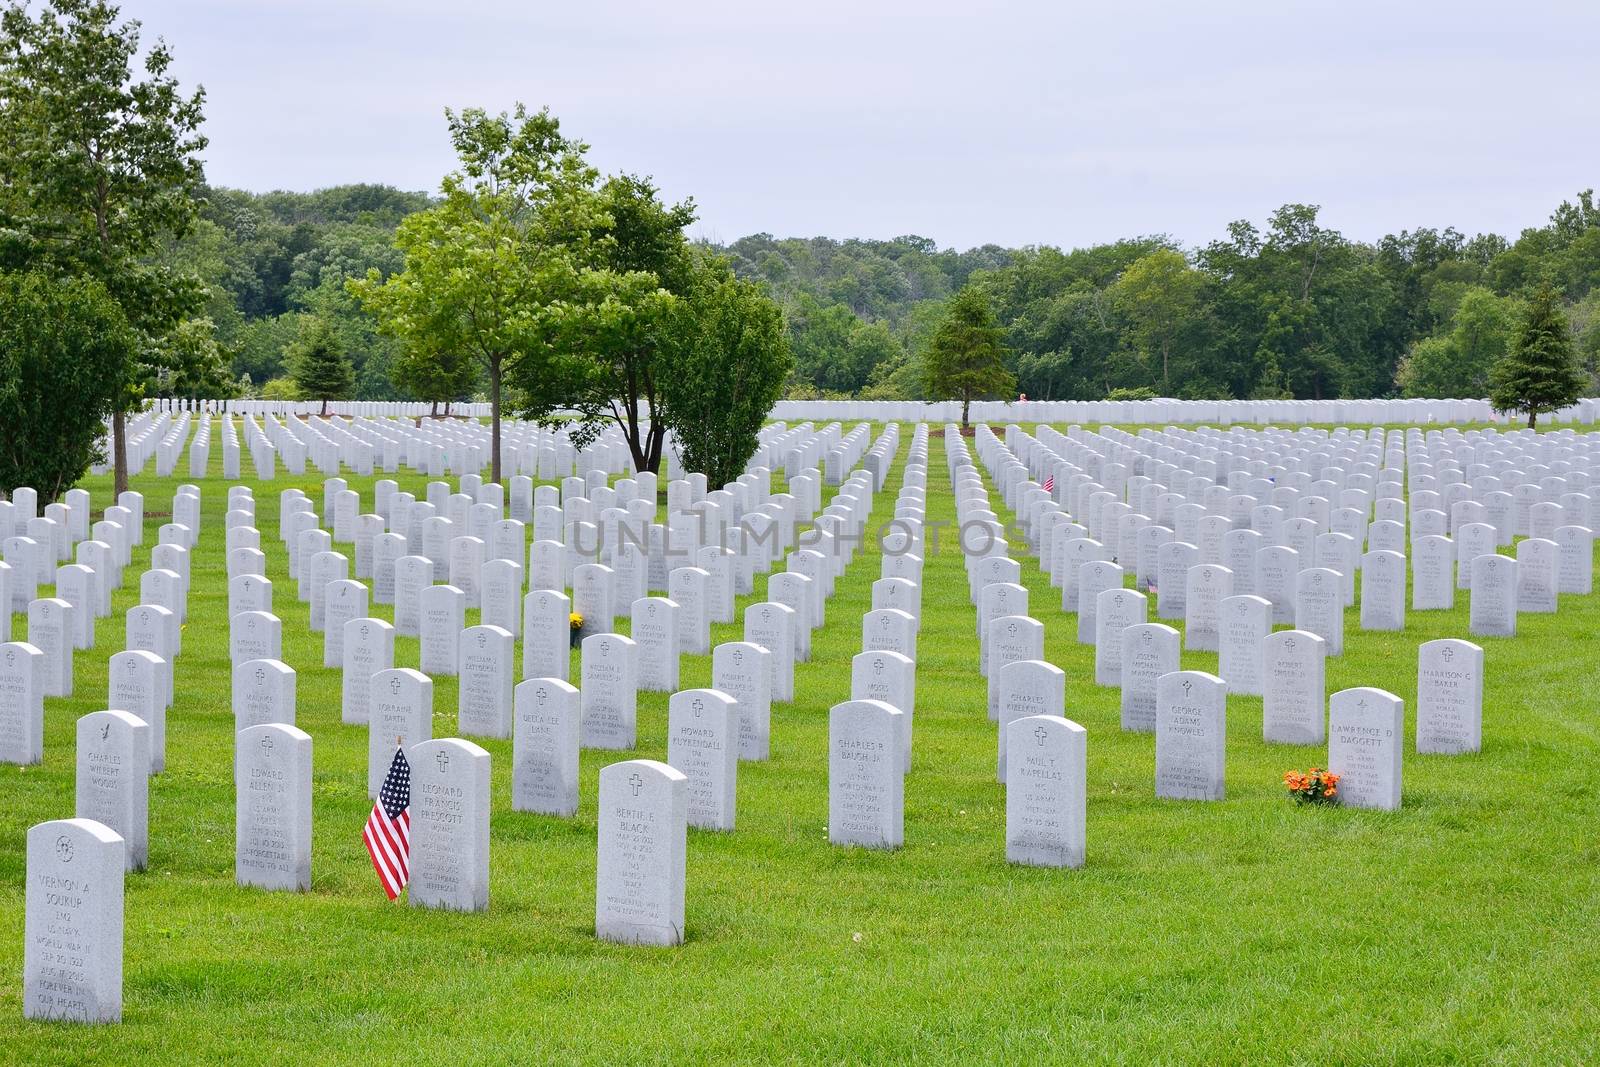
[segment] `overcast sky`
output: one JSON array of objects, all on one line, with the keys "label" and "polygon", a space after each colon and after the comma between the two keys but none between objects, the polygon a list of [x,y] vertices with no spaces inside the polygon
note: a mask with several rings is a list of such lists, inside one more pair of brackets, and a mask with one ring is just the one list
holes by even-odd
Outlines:
[{"label": "overcast sky", "polygon": [[919,233],[945,246],[1053,244],[1069,247],[1164,231],[1193,246],[1218,237],[1233,218],[1259,219],[1288,200],[1323,204],[1325,223],[1361,240],[1424,224],[1507,234],[1543,222],[1557,202],[1600,181],[1600,4],[1593,0],[1412,0],[1112,2],[871,2],[513,2],[509,0],[126,0],[122,10],[173,45],[179,78],[206,87],[209,180],[254,190],[308,189],[363,180],[432,191],[452,164],[442,109],[549,105],[602,169],[653,174],[670,198],[695,197],[701,212],[697,234],[724,241],[762,230],[781,236],[883,237]]}]

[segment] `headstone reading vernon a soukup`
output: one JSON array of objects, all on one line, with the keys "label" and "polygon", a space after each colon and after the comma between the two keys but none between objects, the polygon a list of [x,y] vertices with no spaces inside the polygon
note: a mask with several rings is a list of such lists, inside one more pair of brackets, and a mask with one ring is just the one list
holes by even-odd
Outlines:
[{"label": "headstone reading vernon a soukup", "polygon": [[29,1019],[98,1023],[120,1022],[122,1006],[125,841],[114,830],[92,819],[76,818],[39,823],[28,829],[24,918],[23,1015]]}]

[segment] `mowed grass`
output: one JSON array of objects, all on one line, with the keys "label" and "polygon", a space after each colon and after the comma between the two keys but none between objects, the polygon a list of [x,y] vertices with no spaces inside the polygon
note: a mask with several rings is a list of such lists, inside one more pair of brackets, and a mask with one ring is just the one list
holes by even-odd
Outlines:
[{"label": "mowed grass", "polygon": [[[1562,597],[1559,615],[1522,617],[1516,639],[1481,639],[1486,651],[1484,753],[1419,757],[1412,752],[1417,644],[1436,637],[1468,637],[1465,593],[1451,612],[1409,613],[1404,634],[1362,634],[1350,609],[1345,656],[1328,662],[1328,689],[1379,685],[1407,702],[1404,809],[1394,813],[1296,808],[1283,795],[1282,772],[1325,762],[1326,749],[1264,745],[1259,698],[1228,700],[1227,800],[1216,803],[1157,801],[1153,786],[1153,736],[1119,730],[1118,691],[1092,684],[1092,653],[1033,559],[1022,564],[1050,661],[1067,671],[1067,714],[1088,728],[1088,865],[1079,871],[1024,869],[1004,863],[1004,810],[964,568],[947,532],[925,563],[914,768],[906,783],[905,849],[886,854],[827,844],[826,711],[849,696],[849,667],[880,560],[869,548],[841,579],[811,661],[797,666],[795,703],[774,706],[771,761],[740,764],[736,833],[689,832],[686,945],[668,951],[614,946],[593,939],[597,769],[628,755],[665,759],[665,694],[641,694],[637,751],[583,754],[582,810],[570,821],[510,811],[510,742],[477,739],[493,754],[491,901],[487,914],[434,913],[384,901],[364,851],[366,729],[339,723],[339,671],[325,669],[277,537],[278,492],[295,484],[321,506],[320,474],[254,485],[287,661],[298,671],[298,723],[316,739],[313,891],[295,895],[238,888],[233,881],[232,727],[222,520],[227,496],[218,447],[203,487],[204,520],[168,733],[168,770],[150,782],[150,870],[127,877],[124,1024],[90,1029],[21,1019],[24,837],[28,825],[73,814],[73,720],[104,705],[107,657],[121,648],[123,621],[179,478],[136,480],[146,499],[146,536],[93,650],[78,653],[74,698],[47,700],[45,765],[0,768],[0,1063],[228,1061],[232,1063],[775,1062],[1591,1062],[1600,1011],[1600,815],[1596,815],[1600,705],[1591,682],[1600,646],[1600,597]],[[929,445],[928,519],[955,519],[941,440]],[[456,680],[435,678],[435,736],[455,735]],[[888,519],[910,439],[909,426],[874,520]],[[683,657],[682,686],[709,685],[709,657]],[[396,639],[396,665],[419,665],[417,640]],[[1183,667],[1216,670],[1216,654],[1184,652]],[[111,502],[108,478],[92,478],[96,513]],[[427,478],[405,473],[396,480],[420,497]],[[370,511],[373,478],[350,478]],[[742,637],[732,624],[714,627],[713,642]]]}]

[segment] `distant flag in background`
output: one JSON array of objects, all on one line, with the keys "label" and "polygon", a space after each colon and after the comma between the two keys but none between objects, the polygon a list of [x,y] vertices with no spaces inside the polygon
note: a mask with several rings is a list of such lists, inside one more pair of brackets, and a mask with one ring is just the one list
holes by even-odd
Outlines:
[{"label": "distant flag in background", "polygon": [[1043,484],[1043,490],[1047,492],[1052,492],[1055,484],[1053,474],[1049,474],[1046,478]]},{"label": "distant flag in background", "polygon": [[389,899],[393,901],[409,881],[409,829],[410,769],[402,748],[398,747],[395,755],[363,832],[363,840],[380,881]]}]

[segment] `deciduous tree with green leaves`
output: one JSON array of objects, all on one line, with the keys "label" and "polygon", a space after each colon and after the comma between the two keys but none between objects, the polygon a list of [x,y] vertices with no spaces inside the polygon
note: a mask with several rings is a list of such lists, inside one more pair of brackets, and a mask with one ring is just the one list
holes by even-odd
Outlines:
[{"label": "deciduous tree with green leaves", "polygon": [[1205,285],[1205,275],[1191,267],[1182,252],[1162,247],[1131,263],[1114,286],[1113,297],[1134,325],[1134,331],[1148,363],[1160,362],[1160,390],[1169,392],[1171,355],[1181,333],[1196,314]]},{"label": "deciduous tree with green leaves", "polygon": [[1516,298],[1498,296],[1483,287],[1470,287],[1463,293],[1448,331],[1418,340],[1401,360],[1396,372],[1396,383],[1404,396],[1424,398],[1474,398],[1486,395],[1491,368],[1507,353],[1520,310]]},{"label": "deciduous tree with green leaves", "polygon": [[1544,284],[1534,292],[1513,337],[1510,349],[1494,366],[1490,374],[1490,400],[1496,411],[1526,413],[1528,428],[1533,429],[1540,414],[1562,409],[1572,404],[1581,396],[1584,378],[1575,358],[1573,343],[1567,319],[1560,305],[1560,296],[1553,286]]},{"label": "deciduous tree with green leaves", "polygon": [[1003,332],[997,324],[988,296],[975,285],[967,285],[950,299],[944,319],[933,335],[924,356],[930,399],[959,399],[962,403],[962,427],[964,431],[970,426],[970,403],[975,400],[1010,397],[1016,388],[1014,375],[1006,368]]},{"label": "deciduous tree with green leaves", "polygon": [[107,360],[99,375],[120,385],[120,397],[111,414],[116,489],[128,487],[123,415],[138,406],[144,389],[164,355],[176,349],[163,338],[203,307],[205,291],[196,278],[157,259],[162,240],[185,235],[195,219],[202,176],[199,154],[208,142],[201,133],[203,89],[185,96],[171,72],[172,53],[160,40],[140,57],[140,23],[120,20],[120,9],[104,0],[48,0],[37,8],[14,2],[0,14],[0,267],[96,278],[120,307],[138,339],[131,358],[108,345],[93,349]]},{"label": "deciduous tree with green leaves", "polygon": [[121,400],[122,383],[104,370],[125,360],[137,341],[119,306],[96,280],[86,278],[62,280],[44,272],[0,272],[0,451],[0,490],[9,495],[17,486],[32,486],[46,502],[55,500],[82,477],[91,464],[101,459],[104,422]]},{"label": "deciduous tree with green leaves", "polygon": [[450,403],[469,397],[476,387],[479,378],[477,366],[470,357],[458,349],[440,350],[411,349],[401,353],[391,366],[390,372],[395,385],[413,398],[431,404],[431,415],[439,415],[439,405],[443,403],[448,416]]},{"label": "deciduous tree with green leaves", "polygon": [[511,114],[492,115],[478,108],[446,113],[460,168],[443,179],[440,202],[403,220],[395,240],[406,266],[385,280],[377,269],[346,284],[386,330],[418,353],[467,353],[487,375],[491,408],[491,468],[494,481],[502,480],[501,421],[509,381],[549,377],[542,365],[569,359],[560,341],[573,333],[572,318],[587,316],[593,291],[607,287],[594,277],[588,240],[606,219],[593,188],[597,173],[582,158],[586,146],[562,136],[558,120],[546,110],[531,115],[520,103]]},{"label": "deciduous tree with green leaves", "polygon": [[526,417],[547,421],[565,410],[576,411],[579,421],[567,424],[573,441],[581,447],[596,437],[608,423],[618,426],[629,446],[636,470],[658,472],[669,425],[662,400],[667,378],[676,371],[664,354],[669,350],[669,321],[676,301],[690,290],[697,268],[684,231],[696,218],[692,200],[668,207],[660,201],[655,184],[647,177],[620,175],[608,179],[599,192],[589,231],[576,245],[573,258],[582,264],[580,298],[567,303],[558,321],[560,349],[567,357],[526,364],[516,375]]},{"label": "deciduous tree with green leaves", "polygon": [[303,399],[321,400],[321,416],[327,416],[329,401],[348,398],[355,384],[354,369],[331,325],[319,317],[307,317],[289,353],[289,361],[294,382]]},{"label": "deciduous tree with green leaves", "polygon": [[737,479],[758,445],[758,433],[781,392],[792,365],[781,310],[760,285],[735,279],[724,261],[708,257],[697,265],[689,290],[675,302],[666,322],[664,360],[671,370],[660,379],[655,416],[671,428],[685,469],[706,474],[709,484],[719,487]]}]

